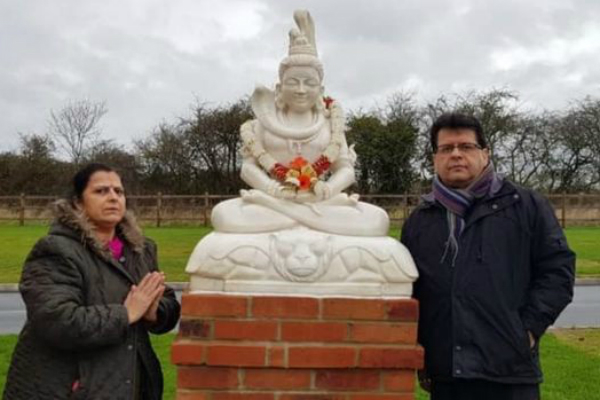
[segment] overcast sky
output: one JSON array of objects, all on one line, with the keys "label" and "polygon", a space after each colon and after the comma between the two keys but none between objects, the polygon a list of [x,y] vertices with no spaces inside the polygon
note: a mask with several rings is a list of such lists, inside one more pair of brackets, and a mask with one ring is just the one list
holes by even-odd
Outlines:
[{"label": "overcast sky", "polygon": [[326,92],[351,110],[383,103],[391,93],[401,90],[414,91],[421,102],[441,95],[501,87],[517,91],[528,107],[556,109],[586,95],[600,96],[600,0],[537,0],[428,0],[322,0],[318,1],[258,0],[0,0],[0,151],[15,150],[19,145],[18,133],[46,133],[50,110],[59,110],[70,100],[106,101],[108,112],[101,121],[104,137],[124,145],[148,136],[159,123],[187,115],[196,99],[211,104],[233,102],[251,93],[256,83],[274,85],[279,61],[286,55],[294,8],[308,8],[315,20],[317,42],[325,70]]}]

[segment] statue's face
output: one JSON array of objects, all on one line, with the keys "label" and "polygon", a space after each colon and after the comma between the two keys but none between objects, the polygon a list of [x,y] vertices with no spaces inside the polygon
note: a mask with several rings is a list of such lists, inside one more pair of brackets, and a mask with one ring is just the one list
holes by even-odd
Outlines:
[{"label": "statue's face", "polygon": [[322,88],[318,73],[315,69],[309,66],[293,66],[284,71],[281,83],[277,85],[277,90],[279,91],[280,99],[291,111],[298,112],[305,112],[310,110],[322,96],[323,88]]}]

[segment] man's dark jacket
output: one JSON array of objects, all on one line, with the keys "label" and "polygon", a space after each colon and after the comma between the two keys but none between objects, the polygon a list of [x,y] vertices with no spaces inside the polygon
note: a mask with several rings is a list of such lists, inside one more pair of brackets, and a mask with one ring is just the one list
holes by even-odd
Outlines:
[{"label": "man's dark jacket", "polygon": [[414,287],[414,297],[420,301],[419,339],[425,350],[425,368],[430,378],[444,380],[458,378],[481,379],[504,383],[537,383],[542,381],[537,344],[531,349],[527,330],[538,340],[572,299],[573,291],[575,255],[569,248],[549,202],[538,193],[504,181],[500,190],[477,201],[465,217],[465,228],[459,239],[459,251],[453,268],[450,255],[442,261],[448,234],[446,210],[428,194],[404,224],[401,240],[409,249],[416,263],[420,275]]},{"label": "man's dark jacket", "polygon": [[128,214],[116,229],[125,243],[123,255],[120,262],[113,259],[111,253],[95,239],[93,228],[85,216],[63,201],[56,204],[57,220],[51,228],[49,234],[36,244],[26,260],[20,284],[20,290],[27,308],[27,319],[14,352],[4,393],[4,400],[109,399],[138,399],[158,400],[162,398],[163,381],[159,362],[151,346],[148,333],[163,333],[172,330],[179,319],[180,307],[172,289],[166,289],[157,312],[157,322],[151,326],[141,321],[129,326],[127,312],[123,304],[132,284],[138,283],[146,273],[157,270],[156,246],[142,236],[132,216]]}]

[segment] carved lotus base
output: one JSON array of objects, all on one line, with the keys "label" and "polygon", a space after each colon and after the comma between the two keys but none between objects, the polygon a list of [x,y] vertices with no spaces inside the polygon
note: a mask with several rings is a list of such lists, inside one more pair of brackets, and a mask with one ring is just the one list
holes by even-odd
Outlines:
[{"label": "carved lotus base", "polygon": [[413,283],[418,276],[413,260],[406,248],[396,240],[387,236],[377,237],[342,236],[315,231],[305,228],[296,228],[272,233],[240,234],[214,232],[203,238],[197,245],[188,262],[186,270],[191,276],[190,291],[210,291],[234,293],[250,293],[365,296],[410,297]]}]

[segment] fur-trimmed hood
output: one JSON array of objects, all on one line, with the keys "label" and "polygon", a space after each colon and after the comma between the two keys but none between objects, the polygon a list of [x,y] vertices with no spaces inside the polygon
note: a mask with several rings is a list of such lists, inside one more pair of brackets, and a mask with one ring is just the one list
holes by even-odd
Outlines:
[{"label": "fur-trimmed hood", "polygon": [[[110,260],[112,256],[109,249],[98,240],[95,234],[95,227],[86,214],[80,210],[76,209],[71,202],[65,199],[59,199],[53,205],[53,209],[56,220],[58,223],[74,231],[80,238],[83,243],[89,246],[90,249],[106,260]],[[118,224],[116,229],[119,237],[123,240],[136,252],[140,253],[143,251],[145,239],[138,224],[132,212],[127,211],[122,221]]]}]

